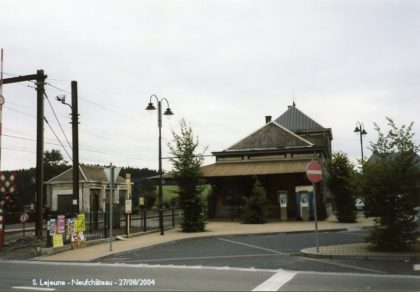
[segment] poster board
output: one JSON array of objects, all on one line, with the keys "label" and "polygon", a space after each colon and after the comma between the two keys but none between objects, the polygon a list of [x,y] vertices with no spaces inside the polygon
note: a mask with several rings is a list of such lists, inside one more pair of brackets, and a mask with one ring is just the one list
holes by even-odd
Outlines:
[{"label": "poster board", "polygon": [[63,239],[63,235],[58,233],[56,234],[54,234],[52,238],[53,238],[53,248],[61,247],[64,246]]}]

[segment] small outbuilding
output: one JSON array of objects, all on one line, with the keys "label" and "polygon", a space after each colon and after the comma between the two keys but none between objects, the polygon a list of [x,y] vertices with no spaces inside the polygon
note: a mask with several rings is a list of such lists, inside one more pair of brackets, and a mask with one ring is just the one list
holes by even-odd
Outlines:
[{"label": "small outbuilding", "polygon": [[[105,173],[105,167],[97,166],[80,165],[79,168],[80,173],[79,178],[79,212],[90,213],[105,212],[108,208],[110,191],[107,177]],[[55,211],[62,214],[71,213],[72,207],[73,181],[72,167],[66,171],[60,174],[46,182],[46,194],[47,204],[51,211]],[[126,197],[128,186],[125,179],[118,175],[115,185],[113,205],[114,210],[119,210],[120,206],[120,201],[123,201]]]}]

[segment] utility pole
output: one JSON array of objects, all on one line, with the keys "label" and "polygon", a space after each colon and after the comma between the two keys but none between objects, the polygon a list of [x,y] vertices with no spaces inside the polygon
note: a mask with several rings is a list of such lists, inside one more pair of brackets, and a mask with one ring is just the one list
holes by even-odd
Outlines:
[{"label": "utility pole", "polygon": [[36,204],[35,233],[37,238],[42,239],[43,237],[43,227],[42,229],[43,219],[42,217],[43,213],[43,191],[44,169],[43,161],[44,143],[44,109],[45,79],[48,77],[45,75],[43,70],[37,70],[37,74],[21,76],[3,79],[3,84],[15,83],[20,82],[36,80],[37,102],[37,133],[36,156]]},{"label": "utility pole", "polygon": [[43,219],[42,217],[43,213],[43,193],[44,167],[43,163],[44,145],[44,102],[45,88],[44,88],[46,76],[43,70],[37,70],[36,86],[37,96],[37,132],[36,161],[37,161],[36,168],[36,213],[35,232],[37,238],[42,239],[43,237],[43,227],[42,229]]},{"label": "utility pole", "polygon": [[79,152],[78,129],[78,123],[79,125],[78,116],[78,96],[77,81],[71,81],[71,87],[72,103],[71,107],[72,111],[72,135],[73,165],[73,213],[79,213]]}]

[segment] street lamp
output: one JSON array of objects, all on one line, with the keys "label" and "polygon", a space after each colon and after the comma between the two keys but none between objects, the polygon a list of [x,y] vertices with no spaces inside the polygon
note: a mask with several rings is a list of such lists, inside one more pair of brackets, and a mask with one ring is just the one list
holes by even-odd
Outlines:
[{"label": "street lamp", "polygon": [[355,133],[359,133],[360,137],[361,153],[361,158],[362,172],[363,170],[364,161],[363,148],[363,135],[366,135],[367,133],[364,128],[364,124],[358,121],[356,124],[356,127],[354,131]]},{"label": "street lamp", "polygon": [[159,222],[160,234],[164,236],[163,215],[163,200],[162,177],[162,152],[161,139],[162,117],[162,101],[166,101],[167,107],[163,115],[168,116],[174,115],[170,108],[168,100],[165,98],[160,99],[154,94],[150,96],[148,107],[147,105],[146,110],[151,111],[156,109],[152,102],[152,98],[155,98],[157,103],[158,109],[157,114],[158,112],[158,120],[159,136],[158,140],[159,146],[159,191],[158,195],[159,203]]},{"label": "street lamp", "polygon": [[72,205],[73,207],[72,212],[78,215],[79,211],[79,152],[78,129],[78,104],[77,85],[77,81],[72,81],[71,83],[72,105],[66,103],[65,99],[65,95],[57,96],[56,99],[60,102],[70,107],[72,112],[72,142],[73,176],[73,192]]}]

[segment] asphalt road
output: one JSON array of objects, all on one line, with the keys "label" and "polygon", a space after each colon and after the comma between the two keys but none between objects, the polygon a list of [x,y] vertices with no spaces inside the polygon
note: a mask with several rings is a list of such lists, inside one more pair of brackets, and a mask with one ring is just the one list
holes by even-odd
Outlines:
[{"label": "asphalt road", "polygon": [[[418,263],[414,261],[394,260],[317,259],[303,257],[298,254],[301,249],[315,246],[314,233],[295,233],[291,234],[279,233],[280,234],[226,236],[190,239],[173,242],[153,247],[105,257],[97,260],[97,262],[108,263],[114,263],[164,265],[178,265],[195,266],[270,269],[274,270],[281,269],[296,271],[334,272],[347,273],[396,274],[419,275],[418,271],[413,271],[413,265]],[[367,232],[362,230],[347,232],[323,232],[319,234],[321,245],[331,245],[363,242]]]},{"label": "asphalt road", "polygon": [[0,291],[22,291],[27,290],[50,291],[206,291],[325,291],[416,291],[420,286],[420,277],[401,275],[385,275],[350,273],[297,272],[280,270],[264,270],[254,269],[163,266],[150,266],[146,265],[82,263],[60,263],[29,261],[0,261],[0,272],[1,276]]}]

